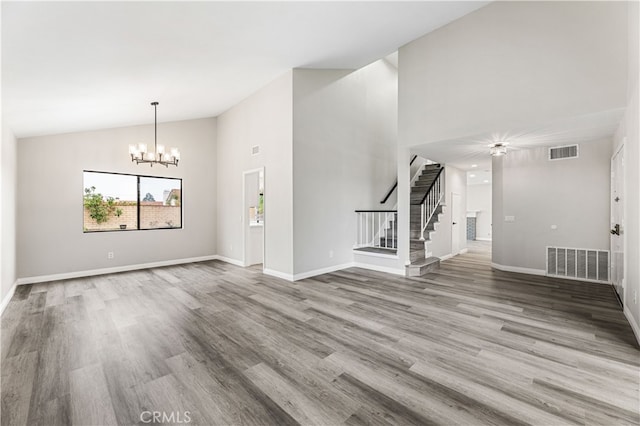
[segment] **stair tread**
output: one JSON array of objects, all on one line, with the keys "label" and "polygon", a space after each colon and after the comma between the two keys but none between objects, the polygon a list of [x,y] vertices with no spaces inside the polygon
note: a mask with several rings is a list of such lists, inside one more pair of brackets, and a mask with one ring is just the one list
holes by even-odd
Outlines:
[{"label": "stair tread", "polygon": [[432,264],[440,261],[440,258],[433,256],[427,258],[416,261],[411,263],[410,266],[419,267],[420,267]]}]

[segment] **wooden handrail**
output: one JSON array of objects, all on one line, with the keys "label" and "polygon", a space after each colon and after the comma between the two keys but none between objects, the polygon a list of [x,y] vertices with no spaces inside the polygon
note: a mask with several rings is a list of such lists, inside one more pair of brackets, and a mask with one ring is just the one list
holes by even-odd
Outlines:
[{"label": "wooden handrail", "polygon": [[[384,204],[392,194],[394,192],[398,185],[398,182],[397,179],[382,201],[380,201],[380,204]],[[409,165],[411,168],[411,166],[414,162],[418,156],[416,155],[414,155],[411,160]]]}]

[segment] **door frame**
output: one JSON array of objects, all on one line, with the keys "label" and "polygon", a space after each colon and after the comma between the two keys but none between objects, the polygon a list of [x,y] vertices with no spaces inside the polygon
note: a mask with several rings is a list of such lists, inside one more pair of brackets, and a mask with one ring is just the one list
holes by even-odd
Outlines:
[{"label": "door frame", "polygon": [[[462,205],[462,197],[460,193],[454,192],[452,190],[451,195],[451,255],[454,256],[460,253],[462,250],[460,242],[460,226],[462,221],[461,217]],[[456,243],[458,250],[454,253],[454,220],[457,219],[453,216],[456,214],[458,215],[458,220],[456,223],[459,227],[457,228]],[[454,199],[457,195],[458,199],[458,210],[461,211],[456,212]]]},{"label": "door frame", "polygon": [[263,178],[263,209],[262,242],[263,272],[266,268],[267,253],[265,249],[266,247],[266,228],[267,224],[266,205],[267,201],[266,192],[266,177],[264,165],[263,167],[243,171],[242,186],[242,264],[245,268],[247,265],[247,243],[246,245],[247,231],[249,224],[248,207],[246,204],[246,179],[248,175],[262,172]]},{"label": "door frame", "polygon": [[[612,241],[613,236],[610,236],[610,251],[611,255],[610,278],[615,292],[623,306],[625,305],[625,294],[627,271],[627,264],[628,242],[624,235],[628,206],[626,202],[626,196],[625,177],[626,171],[625,162],[625,147],[627,139],[625,136],[621,143],[614,152],[611,158],[611,184],[610,207],[610,225],[613,226],[613,220],[615,203],[613,198],[614,186],[614,178],[616,183],[622,182],[622,199],[623,205],[620,213],[622,217],[620,222],[621,232],[623,240],[622,243],[623,258],[622,278],[620,282],[621,295],[617,290],[616,284],[613,280],[614,260],[614,253]],[[614,177],[614,159],[622,153],[622,174]]]}]

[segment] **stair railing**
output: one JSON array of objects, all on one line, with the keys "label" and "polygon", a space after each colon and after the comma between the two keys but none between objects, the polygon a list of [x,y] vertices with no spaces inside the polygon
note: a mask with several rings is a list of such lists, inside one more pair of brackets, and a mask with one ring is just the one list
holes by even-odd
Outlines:
[{"label": "stair railing", "polygon": [[430,186],[428,190],[420,203],[421,207],[421,235],[420,240],[425,241],[424,234],[426,229],[431,219],[442,201],[444,194],[444,184],[442,174],[444,167],[441,167],[438,172],[435,179]]},{"label": "stair railing", "polygon": [[356,240],[354,248],[371,247],[386,249],[397,249],[397,238],[395,226],[397,215],[397,210],[356,210],[357,217],[356,236]]}]

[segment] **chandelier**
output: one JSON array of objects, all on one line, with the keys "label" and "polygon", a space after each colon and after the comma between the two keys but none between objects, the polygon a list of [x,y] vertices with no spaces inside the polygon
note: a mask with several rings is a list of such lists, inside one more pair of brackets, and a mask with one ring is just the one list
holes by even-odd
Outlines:
[{"label": "chandelier", "polygon": [[500,142],[489,145],[490,149],[490,154],[493,156],[501,156],[506,155],[507,151],[507,143],[505,142]]},{"label": "chandelier", "polygon": [[155,118],[155,125],[154,152],[147,152],[147,144],[129,145],[129,152],[131,156],[132,162],[136,162],[136,164],[149,163],[151,167],[155,164],[160,164],[166,167],[170,165],[177,166],[180,158],[180,151],[176,148],[172,148],[166,153],[164,145],[157,145],[157,108],[158,102],[152,102],[151,105],[154,106]]}]

